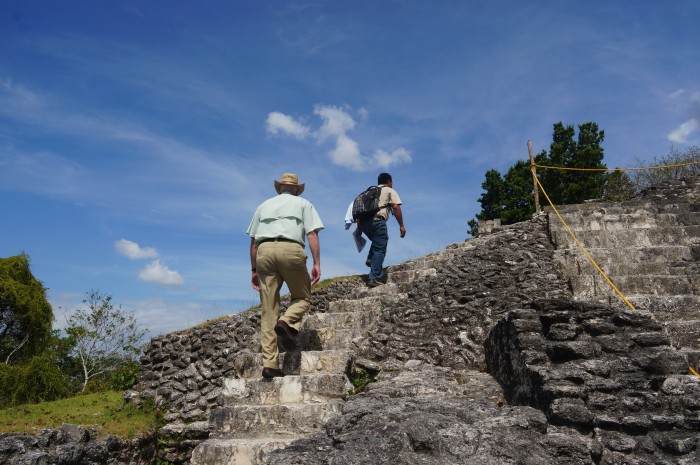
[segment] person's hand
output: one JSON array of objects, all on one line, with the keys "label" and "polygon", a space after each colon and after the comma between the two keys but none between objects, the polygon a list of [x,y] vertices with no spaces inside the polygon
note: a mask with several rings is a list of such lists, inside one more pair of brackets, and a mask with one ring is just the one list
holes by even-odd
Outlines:
[{"label": "person's hand", "polygon": [[321,275],[320,265],[318,264],[314,264],[312,268],[311,276],[312,280],[311,281],[311,285],[313,285],[317,283],[320,279]]},{"label": "person's hand", "polygon": [[400,237],[403,238],[404,238],[406,234],[406,230],[404,226],[400,226]]},{"label": "person's hand", "polygon": [[257,272],[253,271],[252,274],[251,282],[252,284],[252,288],[257,292],[261,291],[260,290],[260,282],[258,277]]}]

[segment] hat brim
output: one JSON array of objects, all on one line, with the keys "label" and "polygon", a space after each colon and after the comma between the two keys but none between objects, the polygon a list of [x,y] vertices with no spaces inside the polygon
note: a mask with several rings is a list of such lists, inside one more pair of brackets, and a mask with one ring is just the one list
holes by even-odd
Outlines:
[{"label": "hat brim", "polygon": [[294,184],[284,183],[284,184],[276,180],[274,182],[275,189],[278,194],[282,193],[281,192],[281,187],[282,185],[287,186],[291,186],[296,188],[294,195],[300,195],[304,192],[305,185],[304,183],[300,184]]}]

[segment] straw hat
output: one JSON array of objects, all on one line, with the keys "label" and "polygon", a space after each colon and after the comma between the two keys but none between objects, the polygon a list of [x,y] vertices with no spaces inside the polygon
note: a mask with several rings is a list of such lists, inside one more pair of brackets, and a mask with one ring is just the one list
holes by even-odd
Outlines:
[{"label": "straw hat", "polygon": [[296,192],[292,192],[297,196],[302,194],[305,188],[305,184],[298,184],[298,177],[296,174],[286,173],[282,173],[280,181],[275,180],[274,183],[275,188],[278,194],[281,193],[281,186],[285,185],[296,186]]}]

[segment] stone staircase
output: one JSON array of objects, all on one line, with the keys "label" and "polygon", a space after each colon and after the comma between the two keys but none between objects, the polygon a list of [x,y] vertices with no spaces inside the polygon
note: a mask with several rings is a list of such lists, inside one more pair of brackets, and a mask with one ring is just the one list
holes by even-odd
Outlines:
[{"label": "stone staircase", "polygon": [[[626,298],[639,310],[648,310],[667,327],[674,346],[700,350],[700,313],[700,204],[680,198],[649,201],[644,200],[613,204],[592,203],[557,207],[560,213],[580,242]],[[623,301],[583,254],[553,212],[548,207],[551,238],[556,247],[555,257],[560,264],[577,300],[591,300],[626,306]]]},{"label": "stone staircase", "polygon": [[263,463],[264,456],[272,451],[283,448],[295,440],[302,439],[320,431],[329,419],[340,414],[345,398],[354,390],[349,378],[355,369],[354,350],[365,337],[384,305],[405,300],[414,280],[436,274],[436,267],[445,262],[454,251],[445,250],[389,268],[387,284],[376,288],[357,287],[348,293],[347,299],[330,301],[326,312],[307,314],[302,323],[296,351],[280,353],[280,365],[286,376],[267,381],[261,378],[262,358],[260,353],[241,353],[236,357],[234,375],[224,378],[218,407],[211,412],[208,421],[209,437],[194,448],[189,462],[193,465],[255,465]]}]

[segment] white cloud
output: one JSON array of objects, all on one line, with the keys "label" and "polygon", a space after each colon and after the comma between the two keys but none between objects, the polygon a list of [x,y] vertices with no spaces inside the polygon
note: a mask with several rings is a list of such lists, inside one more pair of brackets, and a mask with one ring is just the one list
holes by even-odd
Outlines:
[{"label": "white cloud", "polygon": [[411,155],[405,148],[399,148],[389,153],[383,150],[377,150],[372,157],[375,167],[380,168],[388,168],[394,165],[411,162]]},{"label": "white cloud", "polygon": [[277,112],[271,112],[268,116],[266,124],[268,133],[275,135],[279,133],[285,133],[301,140],[307,137],[310,131],[309,128],[296,121],[290,116]]},{"label": "white cloud", "polygon": [[670,133],[669,133],[667,137],[670,142],[681,144],[687,144],[691,142],[690,139],[691,134],[700,129],[697,119],[692,119],[687,121],[682,124],[677,128]]},{"label": "white cloud", "polygon": [[336,145],[334,149],[329,152],[332,161],[337,165],[347,167],[354,170],[363,170],[364,164],[357,142],[345,135],[339,135],[336,140]]},{"label": "white cloud", "polygon": [[314,109],[314,114],[318,115],[323,121],[323,123],[316,135],[320,142],[329,138],[346,136],[346,132],[355,128],[356,124],[352,116],[339,107],[326,106],[316,105]]},{"label": "white cloud", "polygon": [[[331,160],[334,164],[348,168],[355,171],[360,171],[377,168],[387,168],[394,165],[411,162],[410,153],[404,148],[398,148],[390,152],[380,149],[376,150],[372,156],[363,155],[358,142],[347,134],[356,128],[357,123],[346,107],[322,105],[315,105],[313,111],[322,121],[321,125],[316,132],[298,122],[291,117],[278,112],[272,112],[268,115],[267,124],[267,131],[274,135],[281,134],[287,134],[301,140],[312,134],[319,144],[329,140],[336,144],[328,153]],[[361,122],[366,122],[369,117],[369,113],[366,109],[362,108],[356,112]]]},{"label": "white cloud", "polygon": [[158,253],[156,249],[151,247],[141,247],[136,243],[125,239],[121,239],[115,242],[115,249],[121,254],[132,260],[136,260],[154,258],[158,256]]},{"label": "white cloud", "polygon": [[700,92],[694,92],[690,93],[680,88],[669,96],[672,100],[681,100],[681,112],[690,114],[690,118],[668,134],[667,139],[673,143],[682,144],[690,144],[696,142],[692,136],[697,132],[700,132]]},{"label": "white cloud", "polygon": [[138,278],[145,282],[153,283],[165,286],[180,286],[184,284],[184,279],[178,272],[170,269],[166,266],[161,264],[159,260],[156,259],[144,267],[139,273]]}]

